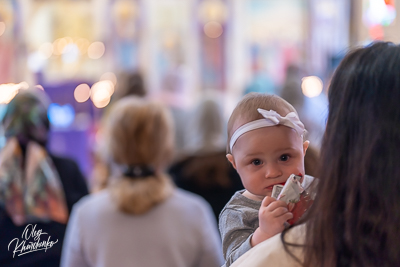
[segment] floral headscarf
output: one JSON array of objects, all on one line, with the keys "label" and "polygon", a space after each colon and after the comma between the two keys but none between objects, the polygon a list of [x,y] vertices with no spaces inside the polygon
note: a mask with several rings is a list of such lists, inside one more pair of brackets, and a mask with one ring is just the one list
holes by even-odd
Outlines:
[{"label": "floral headscarf", "polygon": [[28,90],[24,90],[18,93],[16,97],[8,104],[6,112],[3,119],[3,124],[5,131],[5,138],[15,137],[25,146],[30,140],[38,143],[44,147],[46,147],[49,128],[50,125],[47,114],[47,109],[50,101],[45,93],[38,89],[32,89]]},{"label": "floral headscarf", "polygon": [[[0,206],[4,206],[8,214],[16,225],[22,225],[29,222],[46,221],[52,220],[62,223],[67,223],[68,214],[64,192],[59,176],[44,146],[47,141],[47,135],[49,127],[49,122],[47,118],[47,106],[44,100],[46,99],[44,93],[28,90],[20,93],[11,101],[3,121],[7,140],[6,145],[0,153]],[[25,154],[21,148],[21,145],[25,147]]]}]

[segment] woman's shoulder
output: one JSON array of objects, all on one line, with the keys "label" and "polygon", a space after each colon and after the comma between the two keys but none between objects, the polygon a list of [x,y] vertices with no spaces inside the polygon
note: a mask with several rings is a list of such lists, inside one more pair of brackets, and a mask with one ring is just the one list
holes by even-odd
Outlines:
[{"label": "woman's shoulder", "polygon": [[111,202],[111,199],[109,193],[107,189],[104,189],[100,191],[95,193],[92,193],[81,198],[73,207],[74,211],[75,210],[83,211],[96,209],[100,207],[100,208],[104,209],[104,208],[106,204]]},{"label": "woman's shoulder", "polygon": [[[278,234],[273,237],[265,241],[254,247],[235,262],[231,267],[252,267],[271,266],[292,267],[301,266],[292,256],[287,253],[284,246],[282,242],[282,234]],[[305,233],[305,225],[300,225],[288,230],[284,237],[285,242],[292,244],[301,245],[304,243]],[[302,249],[301,247],[287,246],[296,258],[301,261],[303,260]]]},{"label": "woman's shoulder", "polygon": [[190,210],[193,212],[208,213],[212,213],[212,210],[210,204],[202,197],[201,196],[191,192],[178,188],[177,187],[174,191],[173,196],[170,198],[169,203],[180,209],[186,210]]}]

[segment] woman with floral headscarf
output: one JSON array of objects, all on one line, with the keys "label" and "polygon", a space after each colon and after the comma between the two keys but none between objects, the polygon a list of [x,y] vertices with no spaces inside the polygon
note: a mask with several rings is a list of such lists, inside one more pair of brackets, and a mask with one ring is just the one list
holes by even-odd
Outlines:
[{"label": "woman with floral headscarf", "polygon": [[50,155],[46,148],[50,124],[47,115],[49,100],[43,91],[36,89],[29,89],[19,92],[8,106],[2,122],[5,136],[7,141],[0,154],[0,266],[59,266],[59,262],[66,225],[73,204],[88,193],[85,181],[76,163],[72,160],[56,156]]}]

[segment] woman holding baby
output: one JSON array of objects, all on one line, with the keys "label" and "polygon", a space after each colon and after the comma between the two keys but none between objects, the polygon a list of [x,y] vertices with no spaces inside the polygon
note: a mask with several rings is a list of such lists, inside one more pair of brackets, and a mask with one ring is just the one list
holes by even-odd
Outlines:
[{"label": "woman holding baby", "polygon": [[329,114],[321,152],[321,165],[315,201],[311,209],[299,222],[271,238],[257,245],[237,260],[231,266],[400,266],[400,166],[397,161],[400,157],[400,46],[392,43],[379,42],[348,53],[335,72],[329,88]]}]

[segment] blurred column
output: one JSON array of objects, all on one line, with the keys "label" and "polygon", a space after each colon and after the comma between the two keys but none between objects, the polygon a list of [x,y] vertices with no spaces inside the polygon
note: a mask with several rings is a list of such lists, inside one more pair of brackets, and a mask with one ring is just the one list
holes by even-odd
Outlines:
[{"label": "blurred column", "polygon": [[142,35],[142,22],[141,1],[137,0],[113,0],[110,4],[110,9],[112,13],[112,18],[109,25],[111,29],[110,36],[111,37],[108,41],[113,52],[112,53],[114,70],[131,71],[135,71],[139,69],[139,52],[140,50],[139,41]]},{"label": "blurred column", "polygon": [[198,39],[195,30],[195,0],[165,0],[161,1],[157,0],[145,0],[143,4],[144,19],[143,52],[141,60],[148,84],[151,97],[157,98],[170,104],[185,107],[191,106],[194,99],[195,94],[199,88],[198,83]]},{"label": "blurred column", "polygon": [[347,0],[308,0],[308,27],[307,50],[307,66],[309,73],[316,75],[324,79],[330,76],[336,57],[340,57],[348,48],[349,44],[350,22],[350,12],[351,2]]},{"label": "blurred column", "polygon": [[200,0],[198,3],[199,31],[200,39],[199,37],[201,50],[199,51],[200,55],[201,71],[201,84],[204,89],[224,90],[226,86],[225,83],[225,74],[226,70],[225,65],[226,61],[225,59],[226,33],[225,33],[227,26],[226,21],[228,17],[228,13],[227,2],[222,0]]},{"label": "blurred column", "polygon": [[291,64],[303,64],[304,58],[304,45],[307,34],[306,27],[307,9],[305,4],[306,0],[234,0],[230,1],[231,15],[228,19],[227,41],[226,45],[229,56],[227,56],[227,75],[228,93],[232,100],[230,106],[232,107],[239,98],[245,93],[254,91],[259,92],[278,93],[278,89],[283,83],[287,66]]}]

